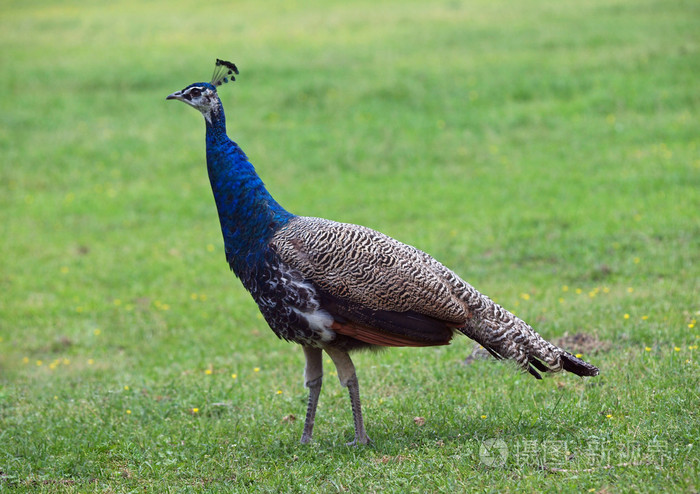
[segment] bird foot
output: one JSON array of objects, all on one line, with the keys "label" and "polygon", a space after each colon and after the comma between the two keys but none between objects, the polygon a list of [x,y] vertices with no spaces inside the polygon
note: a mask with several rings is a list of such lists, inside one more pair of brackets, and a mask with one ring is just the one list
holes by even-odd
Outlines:
[{"label": "bird foot", "polygon": [[372,443],[371,439],[365,434],[362,436],[356,436],[354,440],[350,442],[346,443],[346,446],[353,446],[366,445]]}]

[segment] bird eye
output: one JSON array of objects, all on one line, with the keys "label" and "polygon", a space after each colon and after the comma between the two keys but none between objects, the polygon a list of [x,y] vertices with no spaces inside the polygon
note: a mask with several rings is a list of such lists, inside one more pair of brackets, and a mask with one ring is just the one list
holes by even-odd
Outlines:
[{"label": "bird eye", "polygon": [[201,90],[197,88],[192,88],[189,94],[194,97],[199,97],[201,94]]}]

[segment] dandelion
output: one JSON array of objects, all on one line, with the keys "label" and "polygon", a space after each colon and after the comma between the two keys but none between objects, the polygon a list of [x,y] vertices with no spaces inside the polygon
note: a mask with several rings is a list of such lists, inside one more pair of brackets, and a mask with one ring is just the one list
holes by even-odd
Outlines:
[{"label": "dandelion", "polygon": [[674,351],[679,352],[680,352],[681,348],[676,346],[674,347]]},{"label": "dandelion", "polygon": [[610,292],[610,288],[608,287],[603,287],[603,292],[607,294],[608,293]]},{"label": "dandelion", "polygon": [[125,385],[123,389],[126,391],[128,391],[130,389],[128,385]]},{"label": "dandelion", "polygon": [[206,369],[205,372],[206,375],[211,375],[213,372],[213,370],[211,369]]},{"label": "dandelion", "polygon": [[23,364],[28,364],[30,360],[29,358],[25,356],[22,360]]},{"label": "dandelion", "polygon": [[91,358],[89,359],[88,359],[87,363],[88,365],[92,365],[94,364],[94,360]]},{"label": "dandelion", "polygon": [[623,317],[624,317],[625,321],[626,320],[630,318],[630,315],[627,313],[625,313]]},{"label": "dandelion", "polygon": [[559,303],[564,303],[565,301],[566,300],[562,297],[561,297],[558,299]]},{"label": "dandelion", "polygon": [[635,257],[633,260],[633,261],[635,264],[639,264],[640,263],[640,259],[639,257]]},{"label": "dandelion", "polygon": [[689,329],[693,329],[695,327],[695,323],[689,323],[688,326]]},{"label": "dandelion", "polygon": [[127,409],[126,412],[126,414],[130,415],[132,413],[130,409]]},{"label": "dandelion", "polygon": [[580,353],[578,353],[574,355],[578,358],[580,358],[584,355]]},{"label": "dandelion", "polygon": [[70,365],[70,360],[67,358],[63,358],[62,362],[64,366],[65,365]]},{"label": "dandelion", "polygon": [[41,360],[37,360],[36,362],[36,366],[41,366],[43,365],[43,361]]},{"label": "dandelion", "polygon": [[607,413],[606,418],[610,419],[614,416],[612,414],[608,414]]},{"label": "dandelion", "polygon": [[641,318],[641,319],[646,321],[647,319],[648,321],[648,315],[643,315]]},{"label": "dandelion", "polygon": [[632,293],[634,292],[634,288],[632,287],[628,287],[627,290],[628,293]]},{"label": "dandelion", "polygon": [[277,390],[276,394],[279,395],[283,394],[283,391],[281,390]]},{"label": "dandelion", "polygon": [[192,413],[196,414],[197,413],[199,412],[199,408],[195,407],[196,408],[192,408]]},{"label": "dandelion", "polygon": [[527,301],[528,300],[530,299],[530,295],[527,293],[522,293],[521,296],[522,299]]},{"label": "dandelion", "polygon": [[486,419],[487,417],[488,416],[484,414],[479,417],[482,419]]},{"label": "dandelion", "polygon": [[256,367],[252,370],[257,373],[258,372],[260,371],[260,368],[258,367]]},{"label": "dandelion", "polygon": [[651,352],[652,348],[647,346],[645,348],[646,353],[647,352]]},{"label": "dandelion", "polygon": [[101,330],[99,328],[95,328],[97,329],[94,329],[93,333],[95,336],[99,336],[101,334]]},{"label": "dandelion", "polygon": [[238,374],[234,373],[232,375],[231,373],[231,378],[233,379],[237,379],[237,375]]},{"label": "dandelion", "polygon": [[575,292],[576,294],[580,294],[582,293],[582,289],[580,288],[576,288]]}]

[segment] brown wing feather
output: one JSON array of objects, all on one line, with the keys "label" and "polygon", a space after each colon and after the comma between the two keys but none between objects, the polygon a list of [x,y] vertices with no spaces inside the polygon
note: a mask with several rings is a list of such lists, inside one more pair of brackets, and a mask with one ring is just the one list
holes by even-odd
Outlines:
[{"label": "brown wing feather", "polygon": [[373,327],[369,327],[353,323],[342,323],[334,322],[331,328],[338,333],[343,335],[348,336],[372,345],[392,347],[420,347],[446,345],[450,343],[450,338],[437,342],[429,342],[414,340],[404,335],[385,332]]},{"label": "brown wing feather", "polygon": [[468,320],[469,312],[465,303],[453,293],[453,284],[444,275],[448,270],[424,252],[368,228],[356,225],[339,223],[319,218],[299,217],[292,220],[273,237],[272,245],[285,263],[301,272],[304,277],[332,296],[369,309],[397,312],[413,311],[455,325],[462,325]]}]

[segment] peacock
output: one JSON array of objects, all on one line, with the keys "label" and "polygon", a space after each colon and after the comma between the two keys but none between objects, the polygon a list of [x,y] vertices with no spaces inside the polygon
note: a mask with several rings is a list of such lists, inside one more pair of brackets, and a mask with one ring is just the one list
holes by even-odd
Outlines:
[{"label": "peacock", "polygon": [[313,217],[298,216],[289,212],[271,196],[243,150],[227,136],[224,110],[216,88],[234,79],[240,73],[234,63],[217,59],[211,82],[197,82],[167,96],[167,100],[178,100],[199,110],[205,118],[207,167],[224,241],[226,261],[256,302],[266,322],[279,338],[301,344],[305,357],[304,379],[309,395],[301,442],[310,443],[322,383],[324,351],[335,365],[341,385],[349,390],[355,433],[352,444],[365,444],[370,441],[364,426],[357,375],[349,353],[357,350],[387,347],[417,347],[447,345],[458,332],[481,344],[495,359],[511,359],[523,370],[541,380],[540,372],[568,371],[580,376],[597,376],[599,369],[547,341],[525,322],[490,299],[425,252],[366,227]]}]

